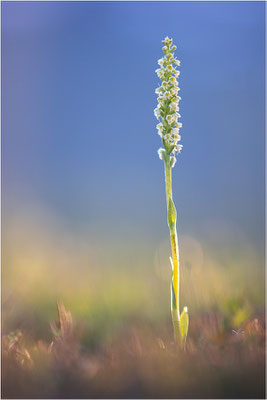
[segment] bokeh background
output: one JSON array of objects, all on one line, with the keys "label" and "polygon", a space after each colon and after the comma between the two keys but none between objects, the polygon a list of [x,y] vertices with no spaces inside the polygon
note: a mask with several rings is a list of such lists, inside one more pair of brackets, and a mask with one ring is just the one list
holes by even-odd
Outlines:
[{"label": "bokeh background", "polygon": [[178,231],[181,255],[182,305],[188,305],[191,318],[211,310],[219,310],[225,317],[225,324],[233,330],[264,307],[264,2],[25,2],[2,2],[2,259],[3,333],[18,329],[26,331],[35,339],[50,340],[49,322],[56,318],[56,300],[63,300],[81,329],[81,340],[85,345],[94,346],[134,320],[147,321],[155,326],[165,326],[171,331],[169,289],[170,274],[168,229],[166,219],[163,166],[157,155],[160,142],[153,113],[156,103],[155,89],[159,83],[155,70],[161,54],[161,41],[167,35],[173,38],[181,64],[180,82],[183,150],[173,171],[173,192],[178,214]]}]

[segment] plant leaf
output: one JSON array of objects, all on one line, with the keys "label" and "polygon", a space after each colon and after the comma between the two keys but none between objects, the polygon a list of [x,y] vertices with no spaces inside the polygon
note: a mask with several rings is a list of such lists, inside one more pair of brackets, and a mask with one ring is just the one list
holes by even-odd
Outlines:
[{"label": "plant leaf", "polygon": [[180,319],[180,329],[182,344],[185,345],[186,338],[188,333],[189,320],[188,309],[189,308],[185,307],[184,308],[181,314]]},{"label": "plant leaf", "polygon": [[176,223],[176,219],[177,215],[175,206],[171,197],[169,197],[168,206],[168,224],[170,228],[170,229],[174,228]]}]

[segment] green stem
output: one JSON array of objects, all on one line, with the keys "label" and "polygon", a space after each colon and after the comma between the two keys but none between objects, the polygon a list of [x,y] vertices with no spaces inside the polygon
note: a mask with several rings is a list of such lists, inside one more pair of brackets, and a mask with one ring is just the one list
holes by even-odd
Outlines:
[{"label": "green stem", "polygon": [[169,227],[170,231],[170,236],[172,256],[172,294],[171,309],[172,319],[174,331],[174,338],[176,343],[180,342],[181,337],[180,334],[180,322],[179,299],[179,286],[180,282],[179,275],[179,255],[178,242],[176,228],[176,213],[173,202],[172,197],[172,168],[170,162],[170,155],[166,154],[164,159],[165,173],[166,197],[167,204],[168,222]]}]

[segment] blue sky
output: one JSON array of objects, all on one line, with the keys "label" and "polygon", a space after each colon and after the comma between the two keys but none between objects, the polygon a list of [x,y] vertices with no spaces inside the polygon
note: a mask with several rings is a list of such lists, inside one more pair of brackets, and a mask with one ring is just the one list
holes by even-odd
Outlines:
[{"label": "blue sky", "polygon": [[205,222],[211,220],[228,221],[237,226],[263,253],[264,245],[264,9],[264,2],[24,2],[2,2],[2,123],[3,213],[7,216],[27,203],[40,203],[66,221],[71,227],[79,229],[99,221],[116,234],[120,234],[120,223],[130,227],[142,227],[139,234],[150,234],[164,238],[167,232],[162,161],[157,156],[160,140],[155,128],[157,122],[153,114],[156,103],[155,89],[159,83],[155,72],[157,61],[161,56],[161,40],[167,35],[173,38],[181,64],[180,80],[182,136],[183,150],[173,171],[174,196],[179,216],[179,231],[197,235]]}]

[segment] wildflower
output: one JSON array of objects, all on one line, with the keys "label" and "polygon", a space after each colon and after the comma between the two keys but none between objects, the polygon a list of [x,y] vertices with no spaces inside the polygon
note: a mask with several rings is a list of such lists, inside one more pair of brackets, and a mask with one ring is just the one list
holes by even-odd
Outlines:
[{"label": "wildflower", "polygon": [[167,220],[170,232],[170,236],[172,255],[170,261],[172,269],[171,290],[171,310],[175,342],[181,344],[184,348],[187,335],[189,320],[187,307],[184,308],[180,315],[180,303],[179,294],[180,276],[179,251],[176,227],[177,214],[172,195],[172,169],[176,162],[176,153],[180,153],[183,146],[179,143],[181,139],[180,132],[182,125],[179,121],[180,116],[179,112],[179,102],[181,98],[178,94],[179,90],[177,78],[180,72],[175,68],[181,64],[172,54],[176,50],[176,46],[172,44],[172,40],[168,36],[163,40],[164,48],[163,46],[164,57],[157,62],[161,66],[156,72],[161,81],[161,86],[155,91],[158,96],[158,105],[154,113],[159,122],[157,126],[158,133],[161,137],[163,146],[158,151],[159,158],[164,161],[165,178],[167,211]]},{"label": "wildflower", "polygon": [[176,162],[177,161],[175,156],[172,156],[170,160],[171,166],[173,168]]},{"label": "wildflower", "polygon": [[158,107],[154,110],[154,114],[157,119],[159,119],[161,115],[161,112],[159,107]]},{"label": "wildflower", "polygon": [[164,124],[160,123],[158,124],[157,124],[156,128],[161,131],[163,130],[163,125]]},{"label": "wildflower", "polygon": [[179,134],[179,128],[176,127],[172,129],[172,133],[175,134]]},{"label": "wildflower", "polygon": [[176,150],[179,154],[181,152],[183,145],[176,145]]},{"label": "wildflower", "polygon": [[[169,106],[169,108],[171,112],[176,111],[178,111],[179,107],[178,106],[175,102],[172,101]],[[177,115],[180,117],[180,114]]]},{"label": "wildflower", "polygon": [[177,118],[176,114],[170,114],[172,115],[168,115],[166,119],[168,120],[166,121],[170,124],[168,125],[176,125],[177,123]]},{"label": "wildflower", "polygon": [[159,158],[163,160],[164,155],[165,153],[165,149],[161,148],[158,150],[158,152]]},{"label": "wildflower", "polygon": [[171,45],[173,41],[174,40],[170,39],[167,35],[167,37],[165,37],[165,39],[161,42],[166,45],[171,46]]},{"label": "wildflower", "polygon": [[169,82],[173,85],[177,85],[178,83],[175,77],[173,75],[171,78],[170,76]]}]

